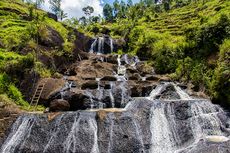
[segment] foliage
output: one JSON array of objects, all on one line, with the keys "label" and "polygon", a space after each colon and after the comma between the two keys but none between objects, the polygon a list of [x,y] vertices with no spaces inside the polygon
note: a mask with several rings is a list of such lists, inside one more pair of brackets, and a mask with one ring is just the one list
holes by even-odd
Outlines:
[{"label": "foliage", "polygon": [[89,6],[82,8],[82,10],[86,16],[90,16],[94,11],[94,8],[92,6]]},{"label": "foliage", "polygon": [[220,53],[218,61],[218,64],[214,71],[214,73],[211,79],[212,79],[208,85],[209,85],[209,91],[212,97],[216,100],[224,102],[225,101],[230,102],[230,88],[229,90],[230,82],[230,39],[228,39],[224,41],[224,42],[220,47]]},{"label": "foliage", "polygon": [[16,102],[16,104],[20,105],[21,106],[28,106],[28,103],[23,100],[23,97],[20,91],[11,83],[10,78],[10,77],[3,73],[2,75],[0,72],[0,94],[2,94],[7,93],[7,94],[10,98]]},{"label": "foliage", "polygon": [[105,4],[104,8],[103,9],[103,14],[106,20],[108,21],[112,21],[113,19],[113,12],[112,8],[109,4]]}]

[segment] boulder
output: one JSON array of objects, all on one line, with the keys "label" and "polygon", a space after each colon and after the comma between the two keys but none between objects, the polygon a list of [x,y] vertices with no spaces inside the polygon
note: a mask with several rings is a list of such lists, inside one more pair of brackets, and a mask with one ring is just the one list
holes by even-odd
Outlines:
[{"label": "boulder", "polygon": [[43,92],[42,92],[40,100],[40,104],[42,104],[46,106],[47,106],[50,101],[50,99],[52,99],[51,97],[55,96],[54,95],[58,96],[55,94],[58,94],[60,90],[64,87],[65,83],[65,80],[61,79],[57,79],[50,78],[48,79],[39,80],[41,81],[38,83],[45,82],[46,82],[44,88]]},{"label": "boulder", "polygon": [[155,98],[160,99],[169,99],[167,100],[174,99],[180,99],[180,97],[176,91],[173,85],[168,85],[160,94],[160,95]]},{"label": "boulder", "polygon": [[40,44],[47,47],[57,47],[61,48],[63,43],[64,43],[64,41],[62,37],[57,31],[50,27],[45,27],[47,28],[40,28],[39,31],[39,44]]},{"label": "boulder", "polygon": [[68,103],[69,102],[63,99],[56,99],[51,102],[49,107],[51,112],[67,111],[69,111],[70,107],[70,104]]},{"label": "boulder", "polygon": [[58,21],[57,15],[54,14],[50,12],[47,12],[47,16],[50,18],[56,20],[54,21]]},{"label": "boulder", "polygon": [[114,76],[103,76],[105,77],[101,78],[101,81],[117,81],[117,78]]},{"label": "boulder", "polygon": [[117,60],[118,56],[117,55],[113,55],[111,54],[106,57],[106,62],[114,64],[117,64],[119,62]]},{"label": "boulder", "polygon": [[152,76],[146,76],[146,80],[151,81],[158,81],[160,78],[156,76],[150,75]]},{"label": "boulder", "polygon": [[141,80],[141,76],[137,73],[134,74],[129,76],[128,79],[131,80],[137,80],[137,81]]},{"label": "boulder", "polygon": [[95,79],[94,81],[92,80],[90,81],[88,81],[82,84],[81,88],[82,90],[91,89],[97,89],[98,87],[98,83]]}]

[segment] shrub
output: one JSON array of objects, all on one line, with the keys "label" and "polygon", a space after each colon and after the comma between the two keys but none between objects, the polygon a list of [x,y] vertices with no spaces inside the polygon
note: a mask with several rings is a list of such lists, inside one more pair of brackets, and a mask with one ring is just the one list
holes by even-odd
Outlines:
[{"label": "shrub", "polygon": [[12,84],[10,85],[9,85],[8,89],[8,93],[9,97],[15,101],[17,105],[24,106],[29,106],[29,104],[25,101],[23,99],[22,93],[19,91],[17,87],[16,87]]},{"label": "shrub", "polygon": [[75,46],[74,43],[69,42],[65,41],[67,42],[63,43],[63,49],[65,53],[70,54],[71,54],[74,49]]},{"label": "shrub", "polygon": [[230,44],[230,40],[225,40],[223,44],[220,47],[220,54],[218,62],[218,65],[214,71],[213,75],[209,84],[209,92],[212,97],[217,101],[227,101],[229,105],[230,103],[230,87],[229,89],[230,83]]}]

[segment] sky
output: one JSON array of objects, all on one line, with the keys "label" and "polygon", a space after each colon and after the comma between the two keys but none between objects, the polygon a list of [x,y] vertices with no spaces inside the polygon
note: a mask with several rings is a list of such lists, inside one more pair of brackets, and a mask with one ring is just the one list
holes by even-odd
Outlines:
[{"label": "sky", "polygon": [[[68,17],[68,18],[75,17],[79,18],[83,16],[85,14],[82,12],[82,8],[87,6],[89,5],[93,7],[94,8],[94,12],[93,15],[102,15],[103,8],[103,4],[107,3],[111,4],[115,1],[113,0],[62,0],[62,4],[61,6],[65,13],[67,13]],[[48,0],[46,0],[44,5],[44,9],[47,11],[50,11],[49,6]],[[138,0],[133,0],[133,2],[136,2],[140,0]],[[123,0],[125,1],[127,0]]]}]

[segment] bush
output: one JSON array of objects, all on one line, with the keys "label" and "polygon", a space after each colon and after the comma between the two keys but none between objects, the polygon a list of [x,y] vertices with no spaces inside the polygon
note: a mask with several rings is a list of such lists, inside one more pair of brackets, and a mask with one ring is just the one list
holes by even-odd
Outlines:
[{"label": "bush", "polygon": [[15,103],[19,105],[24,107],[28,107],[29,105],[25,100],[24,102],[23,98],[22,94],[15,85],[12,84],[9,76],[5,74],[0,74],[0,95],[5,94],[7,94],[11,99],[15,101]]},{"label": "bush", "polygon": [[75,46],[74,43],[70,42],[65,41],[67,42],[63,43],[63,47],[64,53],[71,54],[74,49]]},{"label": "bush", "polygon": [[224,38],[229,37],[230,37],[230,30],[229,32],[230,26],[230,20],[227,15],[222,14],[215,23],[207,23],[203,25],[201,26],[203,27],[197,28],[187,29],[186,32],[188,42],[190,42],[190,44],[193,44],[193,50],[190,50],[188,56],[192,56],[195,57],[200,58],[208,56],[213,53],[219,51],[219,45],[223,43]]},{"label": "bush", "polygon": [[23,99],[22,93],[19,91],[17,87],[16,87],[12,84],[10,85],[9,85],[8,89],[8,93],[9,97],[15,101],[17,105],[24,106],[29,106],[29,104],[25,101]]},{"label": "bush", "polygon": [[230,87],[229,89],[230,83],[230,44],[230,38],[229,40],[225,40],[223,44],[220,47],[220,53],[218,63],[218,65],[215,70],[210,83],[209,84],[209,92],[212,97],[217,101],[223,102],[227,101],[229,105],[230,103]]}]

